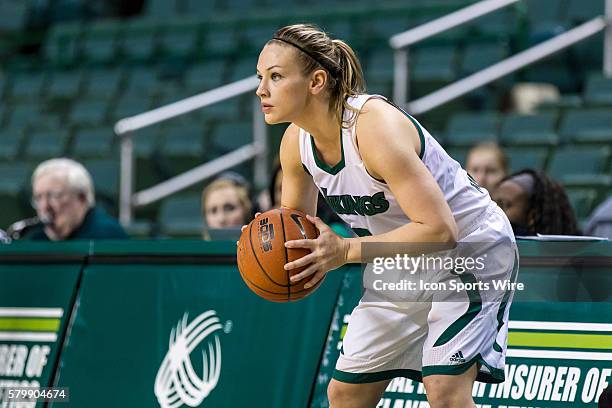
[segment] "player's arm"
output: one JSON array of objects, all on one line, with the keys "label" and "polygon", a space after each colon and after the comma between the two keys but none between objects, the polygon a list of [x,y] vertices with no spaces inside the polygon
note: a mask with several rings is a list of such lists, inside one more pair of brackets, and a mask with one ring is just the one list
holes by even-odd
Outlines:
[{"label": "player's arm", "polygon": [[307,173],[303,167],[300,154],[299,143],[299,128],[291,123],[286,130],[281,141],[280,150],[280,159],[282,171],[282,183],[281,206],[301,211],[307,214],[316,215],[318,190],[313,181],[311,176]]},{"label": "player's arm", "polygon": [[412,222],[385,233],[373,236],[348,239],[347,262],[362,262],[361,248],[361,244],[370,242],[435,243],[454,245],[457,239],[458,229],[451,211],[436,181],[419,157],[419,153],[422,149],[418,132],[414,124],[395,108],[381,100],[371,100],[365,104],[366,111],[359,116],[356,127],[360,153],[367,168],[375,177],[384,179],[393,193],[402,209]]}]

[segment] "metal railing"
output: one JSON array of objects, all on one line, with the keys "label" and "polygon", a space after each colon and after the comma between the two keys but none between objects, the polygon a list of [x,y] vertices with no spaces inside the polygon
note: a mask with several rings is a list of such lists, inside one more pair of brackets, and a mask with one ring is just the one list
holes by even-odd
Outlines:
[{"label": "metal railing", "polygon": [[245,161],[257,157],[262,158],[254,161],[254,177],[256,185],[264,185],[268,176],[267,161],[267,135],[266,126],[260,108],[259,98],[254,98],[253,107],[253,143],[246,145],[197,167],[137,193],[133,193],[134,168],[133,145],[132,135],[134,131],[162,122],[207,106],[256,90],[258,83],[256,76],[252,76],[188,98],[183,100],[130,117],[119,120],[115,125],[115,133],[121,137],[120,158],[120,184],[119,217],[122,225],[129,225],[132,220],[132,213],[134,208],[155,202]]},{"label": "metal railing", "polygon": [[521,0],[484,0],[409,30],[392,36],[389,41],[390,46],[394,49],[394,68],[393,99],[396,104],[405,107],[409,97],[409,74],[408,70],[409,62],[409,47],[435,35],[467,23],[485,15],[516,3]]},{"label": "metal railing", "polygon": [[390,40],[391,47],[395,49],[394,62],[394,101],[399,105],[404,107],[414,114],[421,114],[466,94],[476,89],[549,56],[604,30],[603,63],[603,72],[605,76],[612,77],[612,0],[606,0],[605,9],[605,16],[599,16],[551,39],[543,42],[491,66],[409,103],[408,104],[409,76],[408,68],[409,56],[408,47],[429,37],[473,20],[477,18],[512,4],[521,0],[485,0],[405,32],[393,36]]}]

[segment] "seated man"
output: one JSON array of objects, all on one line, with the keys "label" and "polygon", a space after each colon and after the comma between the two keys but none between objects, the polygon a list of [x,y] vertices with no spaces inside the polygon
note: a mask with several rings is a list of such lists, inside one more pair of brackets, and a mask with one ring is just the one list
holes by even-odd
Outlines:
[{"label": "seated man", "polygon": [[128,236],[118,222],[96,207],[93,183],[90,174],[81,164],[70,159],[61,158],[48,160],[38,165],[32,176],[32,204],[42,224],[32,228],[24,238],[34,240],[47,240],[54,241],[80,239],[124,239]]}]

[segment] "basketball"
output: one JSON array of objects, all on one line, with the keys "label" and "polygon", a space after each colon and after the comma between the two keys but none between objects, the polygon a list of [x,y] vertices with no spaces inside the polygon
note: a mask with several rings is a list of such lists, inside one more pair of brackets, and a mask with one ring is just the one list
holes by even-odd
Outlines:
[{"label": "basketball", "polygon": [[242,232],[238,243],[237,256],[239,271],[246,285],[255,293],[261,297],[274,302],[287,302],[302,299],[311,293],[319,286],[323,279],[314,286],[305,290],[304,285],[313,277],[310,276],[298,282],[291,282],[290,277],[303,271],[307,266],[288,271],[283,268],[285,264],[307,255],[311,251],[303,248],[288,248],[284,246],[285,242],[298,239],[314,239],[318,237],[318,231],[314,224],[309,221],[304,213],[284,208],[270,210],[255,217]]}]

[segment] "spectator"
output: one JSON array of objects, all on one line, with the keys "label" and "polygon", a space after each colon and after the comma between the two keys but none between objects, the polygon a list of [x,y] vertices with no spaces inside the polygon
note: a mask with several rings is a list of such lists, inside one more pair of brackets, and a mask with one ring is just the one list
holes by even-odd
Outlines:
[{"label": "spectator", "polygon": [[612,240],[612,196],[611,196],[596,208],[588,221],[585,231],[587,235],[602,237]]},{"label": "spectator", "polygon": [[[252,203],[249,194],[248,183],[239,174],[227,172],[223,174],[208,185],[202,192],[202,211],[206,226],[211,229],[240,227],[248,222],[252,217]],[[204,234],[204,239],[209,239],[208,231],[205,227]]]},{"label": "spectator", "polygon": [[494,142],[484,142],[473,147],[468,153],[466,161],[466,170],[475,180],[478,184],[486,189],[491,193],[493,189],[508,173],[508,158],[502,149]]},{"label": "spectator", "polygon": [[508,176],[501,180],[492,193],[493,200],[503,209],[511,223],[515,235],[520,236],[541,234],[564,235],[580,235],[576,218],[567,196],[562,186],[542,173],[532,170],[526,169]]},{"label": "spectator", "polygon": [[128,236],[117,221],[95,206],[95,197],[93,183],[90,175],[86,169],[79,163],[70,159],[61,158],[48,160],[38,165],[32,176],[32,204],[41,223],[32,228],[26,235],[25,239],[55,241],[79,239],[124,239]]}]

